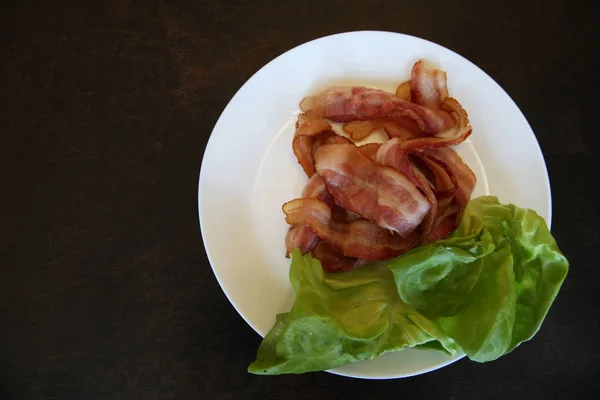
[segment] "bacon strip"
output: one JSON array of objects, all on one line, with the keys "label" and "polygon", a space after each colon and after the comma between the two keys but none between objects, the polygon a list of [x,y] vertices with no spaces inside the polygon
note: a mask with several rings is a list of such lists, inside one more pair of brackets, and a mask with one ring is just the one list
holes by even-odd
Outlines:
[{"label": "bacon strip", "polygon": [[412,101],[419,105],[432,109],[439,109],[448,96],[448,92],[446,84],[446,74],[444,70],[427,68],[421,59],[413,65],[410,86],[410,92]]},{"label": "bacon strip", "polygon": [[[302,224],[298,224],[289,229],[285,239],[286,251],[286,257],[289,258],[290,254],[294,248],[299,248],[302,254],[306,254],[312,252],[320,241],[319,237],[308,225]],[[325,181],[317,174],[313,174],[304,189],[302,196],[305,198],[313,198],[324,202],[327,204],[333,204],[333,199],[330,195],[325,184]]]},{"label": "bacon strip", "polygon": [[337,204],[350,211],[354,212],[386,229],[404,236],[412,232],[421,222],[430,209],[428,201],[405,175],[394,169],[382,166],[373,162],[359,151],[353,144],[327,144],[319,147],[315,152],[315,164],[317,172],[324,179],[328,189]]},{"label": "bacon strip", "polygon": [[435,225],[430,234],[427,241],[429,242],[433,242],[447,238],[457,227],[457,217],[460,215],[456,207],[452,206],[445,209],[442,213],[438,215],[435,221]]},{"label": "bacon strip", "polygon": [[459,225],[462,213],[468,202],[476,183],[476,178],[474,174],[453,149],[447,147],[426,150],[418,156],[434,175],[434,183],[438,200],[444,199],[444,206],[439,208],[434,227],[428,241],[434,241],[446,238]]},{"label": "bacon strip", "polygon": [[421,226],[421,233],[419,241],[426,238],[433,229],[438,208],[438,202],[430,184],[425,177],[415,171],[407,155],[404,151],[400,140],[396,138],[388,141],[381,146],[376,157],[377,162],[396,169],[404,174],[418,188],[422,191],[430,205],[430,209]]},{"label": "bacon strip", "polygon": [[463,210],[465,208],[469,200],[472,192],[476,184],[476,176],[466,163],[462,159],[452,148],[446,147],[430,149],[424,151],[423,155],[435,160],[439,163],[444,163],[453,173],[456,179],[456,189],[455,196],[456,201]]},{"label": "bacon strip", "polygon": [[318,116],[338,122],[346,122],[356,120],[368,120],[386,117],[407,117],[415,121],[421,130],[427,133],[439,133],[451,128],[456,122],[445,112],[426,108],[400,98],[394,94],[385,91],[363,87],[332,87],[315,96],[307,97],[301,102],[300,106],[303,111],[314,111]]},{"label": "bacon strip", "polygon": [[435,158],[425,154],[425,152],[417,153],[412,156],[412,162],[424,175],[433,187],[436,198],[438,201],[438,213],[443,212],[453,198],[458,186],[455,174],[445,163]]},{"label": "bacon strip", "polygon": [[[367,262],[367,261],[356,258],[344,256],[339,250],[327,242],[320,240],[312,253],[315,258],[321,261],[322,266],[325,271],[331,273],[347,271]],[[341,207],[334,204],[331,210],[332,216],[332,220],[341,223],[348,223],[363,219],[360,215],[348,211]]]},{"label": "bacon strip", "polygon": [[456,227],[453,216],[457,211],[456,207],[452,207],[455,193],[457,188],[457,182],[453,171],[444,163],[430,157],[426,156],[422,153],[418,153],[413,156],[414,160],[413,163],[418,166],[433,186],[436,202],[437,200],[437,212],[433,215],[433,225],[429,234],[428,240],[433,241],[442,239],[448,236]]},{"label": "bacon strip", "polygon": [[304,224],[301,224],[290,227],[285,237],[286,253],[286,258],[289,258],[292,251],[297,247],[303,255],[313,251],[320,241],[319,236],[308,226]]},{"label": "bacon strip", "polygon": [[434,136],[420,137],[413,138],[405,141],[402,145],[405,153],[409,154],[427,149],[458,145],[468,138],[472,131],[466,111],[462,107],[454,98],[447,97],[442,104],[441,108],[449,112],[454,118],[456,122],[455,126],[441,133]]},{"label": "bacon strip", "polygon": [[425,150],[414,155],[424,170],[425,176],[418,174],[403,149],[403,144],[396,138],[383,144],[377,154],[376,161],[395,168],[402,172],[422,190],[432,207],[422,225],[422,239],[433,241],[445,238],[457,227],[464,208],[469,200],[476,181],[475,175],[453,149],[446,147]]},{"label": "bacon strip", "polygon": [[319,117],[315,112],[307,111],[306,113],[300,114],[296,123],[296,129],[292,145],[294,153],[308,177],[310,177],[314,174],[315,170],[312,156],[313,148],[315,141],[315,136],[331,130],[331,125],[326,121]]},{"label": "bacon strip", "polygon": [[417,244],[417,235],[412,234],[405,238],[391,233],[387,230],[369,221],[363,219],[347,223],[337,222],[332,219],[331,208],[324,202],[314,199],[296,199],[284,204],[282,208],[286,216],[286,222],[291,225],[306,224],[322,239],[340,251],[343,256],[372,261],[379,261],[395,257],[405,252]]}]

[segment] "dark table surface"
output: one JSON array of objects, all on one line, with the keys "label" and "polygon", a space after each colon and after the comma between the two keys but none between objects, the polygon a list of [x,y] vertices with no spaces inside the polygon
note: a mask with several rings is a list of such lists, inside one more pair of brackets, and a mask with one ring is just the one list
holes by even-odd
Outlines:
[{"label": "dark table surface", "polygon": [[[598,398],[600,371],[599,265],[594,257],[599,244],[597,199],[590,188],[597,187],[598,103],[598,63],[590,56],[599,49],[592,39],[598,32],[594,14],[572,1],[451,2],[403,1],[329,1],[322,4],[299,1],[230,1],[174,0],[4,1],[0,5],[0,154],[2,262],[0,280],[0,399],[161,399],[348,398],[512,398]],[[277,55],[308,40],[337,32],[367,29],[397,31],[432,40],[467,57],[496,79],[511,95],[531,123],[545,155],[553,191],[553,234],[572,264],[569,275],[538,336],[506,356],[486,365],[463,360],[439,371],[409,379],[386,381],[351,380],[325,373],[260,378],[245,372],[261,340],[228,303],[213,275],[203,248],[197,213],[197,182],[203,151],[216,120],[233,94],[254,72]]]}]

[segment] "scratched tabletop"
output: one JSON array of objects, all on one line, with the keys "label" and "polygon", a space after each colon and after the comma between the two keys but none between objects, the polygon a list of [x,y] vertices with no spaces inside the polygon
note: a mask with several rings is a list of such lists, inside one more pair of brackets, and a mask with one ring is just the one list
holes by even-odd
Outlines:
[{"label": "scratched tabletop", "polygon": [[[600,288],[598,196],[592,192],[598,187],[598,94],[597,27],[594,14],[573,1],[333,1],[151,0],[27,1],[7,0],[0,2],[0,337],[0,399],[327,399],[331,398],[526,399],[599,398],[600,369]],[[197,213],[197,187],[201,160],[212,128],[231,97],[258,69],[278,55],[309,40],[339,32],[384,29],[428,39],[456,51],[482,68],[510,94],[530,122],[545,156],[553,192],[553,233],[571,264],[569,276],[536,338],[496,361],[482,365],[465,359],[437,371],[409,379],[370,381],[344,378],[323,372],[260,378],[245,371],[254,358],[261,339],[232,308],[216,281],[204,251]]]}]

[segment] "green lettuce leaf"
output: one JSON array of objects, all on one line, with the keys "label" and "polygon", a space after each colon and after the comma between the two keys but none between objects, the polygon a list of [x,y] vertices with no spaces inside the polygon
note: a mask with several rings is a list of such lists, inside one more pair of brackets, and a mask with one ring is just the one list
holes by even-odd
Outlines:
[{"label": "green lettuce leaf", "polygon": [[386,352],[397,351],[407,347],[429,344],[427,348],[442,350],[450,354],[457,354],[459,349],[454,341],[440,330],[436,323],[424,317],[412,307],[407,305],[400,299],[391,273],[385,264],[371,264],[342,274],[328,274],[323,271],[320,262],[309,255],[304,256],[296,249],[292,254],[290,280],[296,293],[296,299],[290,313],[278,315],[275,325],[264,339],[259,348],[256,361],[249,366],[248,372],[271,375],[325,370],[362,360],[372,359]]},{"label": "green lettuce leaf", "polygon": [[544,220],[533,211],[499,203],[496,197],[484,196],[471,201],[464,212],[461,224],[448,239],[424,245],[386,263],[373,263],[345,273],[328,274],[323,271],[320,262],[309,255],[302,256],[297,249],[292,253],[290,280],[296,294],[296,300],[290,312],[278,315],[274,326],[259,347],[256,360],[247,368],[250,373],[271,375],[324,370],[363,360],[373,359],[386,352],[397,351],[407,347],[441,350],[453,355],[463,350],[470,359],[480,362],[493,360],[511,351],[522,342],[531,339],[539,329],[568,272],[568,262],[557,246]]},{"label": "green lettuce leaf", "polygon": [[566,276],[568,269],[568,261],[560,251],[544,220],[533,211],[519,208],[513,205],[503,205],[493,196],[483,196],[471,201],[464,212],[462,222],[448,239],[417,248],[389,263],[401,298],[440,326],[458,344],[471,360],[482,362],[491,361],[511,351],[521,343],[532,338],[539,329]]}]

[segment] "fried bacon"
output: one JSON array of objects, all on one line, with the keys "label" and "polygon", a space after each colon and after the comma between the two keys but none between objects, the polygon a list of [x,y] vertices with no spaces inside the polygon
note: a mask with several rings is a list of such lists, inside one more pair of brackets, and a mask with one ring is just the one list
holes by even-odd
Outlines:
[{"label": "fried bacon", "polygon": [[[475,175],[451,147],[462,143],[472,132],[467,114],[458,101],[448,95],[445,71],[428,67],[420,60],[413,65],[411,79],[399,85],[394,93],[363,87],[333,87],[303,100],[300,105],[303,113],[299,115],[293,142],[293,149],[299,163],[310,178],[300,198],[285,203],[282,208],[290,228],[285,240],[287,255],[296,247],[320,260],[326,272],[343,272],[369,262],[393,258],[424,242],[443,239],[455,230],[476,183]],[[383,130],[389,139],[383,143],[371,143],[356,147],[353,141],[363,140],[377,130]],[[335,133],[330,122],[344,122],[343,129],[350,140]]]},{"label": "fried bacon", "polygon": [[[312,252],[320,241],[319,236],[307,225],[303,224],[299,224],[291,227],[288,232],[285,239],[286,249],[286,257],[288,257],[292,250],[297,247],[304,254]],[[304,189],[302,195],[305,198],[312,198],[317,199],[331,205],[333,204],[333,199],[328,192],[324,179],[317,174],[313,174]]]},{"label": "fried bacon", "polygon": [[446,74],[443,70],[427,68],[421,59],[413,65],[410,83],[410,90],[411,100],[418,105],[432,109],[439,109],[448,96],[448,92],[446,84]]},{"label": "fried bacon", "polygon": [[452,148],[446,147],[426,150],[420,155],[421,159],[433,173],[433,180],[438,200],[443,206],[439,208],[435,223],[435,227],[432,231],[428,239],[430,241],[436,241],[444,238],[454,231],[460,222],[461,215],[469,200],[476,183],[476,177],[469,167],[464,163],[460,157]]},{"label": "fried bacon", "polygon": [[403,142],[403,148],[406,153],[412,153],[427,149],[451,146],[457,145],[461,143],[469,137],[472,131],[466,111],[462,107],[455,99],[449,97],[444,100],[441,106],[442,109],[448,111],[451,116],[455,119],[455,125],[442,133],[431,136],[415,137]]},{"label": "fried bacon", "polygon": [[452,148],[446,147],[442,147],[434,149],[430,149],[423,152],[425,156],[435,159],[438,163],[444,163],[447,167],[447,169],[453,172],[456,179],[456,187],[455,198],[457,202],[462,208],[466,207],[476,183],[476,178],[473,172],[457,153]]},{"label": "fried bacon", "polygon": [[383,144],[380,148],[376,156],[376,161],[382,164],[396,169],[404,174],[424,195],[429,203],[429,211],[421,225],[421,232],[420,239],[426,238],[430,233],[433,230],[438,210],[438,200],[429,181],[417,170],[416,170],[402,147],[402,143],[399,139],[395,138]]},{"label": "fried bacon", "polygon": [[456,122],[444,111],[429,109],[401,98],[392,93],[381,90],[362,87],[332,87],[315,96],[305,98],[300,105],[304,112],[314,111],[319,117],[338,122],[345,122],[357,120],[368,120],[387,117],[406,117],[414,120],[421,130],[430,134],[442,132],[452,127]]},{"label": "fried bacon", "polygon": [[301,198],[290,201],[284,204],[282,209],[286,216],[286,222],[291,225],[306,224],[323,240],[340,251],[343,256],[372,261],[385,260],[401,254],[414,246],[416,239],[416,235],[412,234],[404,238],[399,235],[394,234],[372,222],[362,219],[346,223],[333,220],[331,208],[325,203],[316,199]]},{"label": "fried bacon", "polygon": [[316,113],[310,111],[299,115],[296,125],[296,130],[292,144],[294,153],[308,177],[311,177],[315,171],[312,155],[315,138],[317,135],[331,131],[331,125],[326,121],[318,116]]},{"label": "fried bacon", "polygon": [[315,153],[315,164],[317,172],[324,180],[330,193],[337,204],[347,210],[354,212],[384,228],[404,236],[415,230],[429,211],[430,206],[427,200],[411,181],[400,171],[375,163],[365,156],[352,144],[328,144],[318,148]]}]

